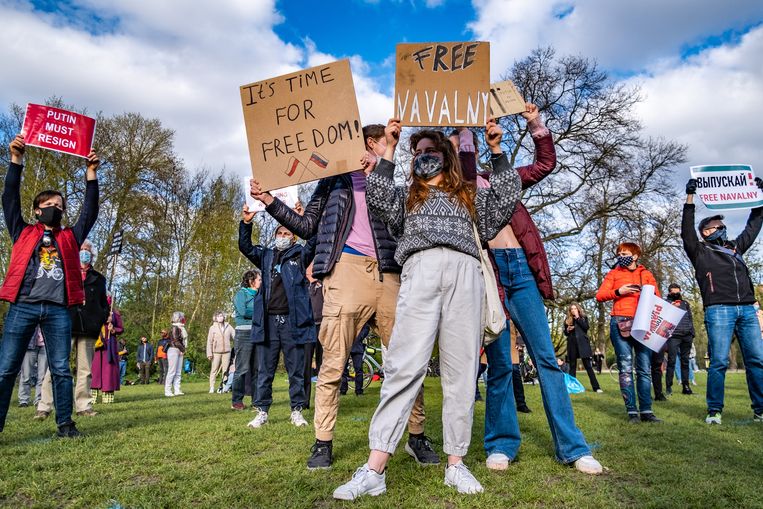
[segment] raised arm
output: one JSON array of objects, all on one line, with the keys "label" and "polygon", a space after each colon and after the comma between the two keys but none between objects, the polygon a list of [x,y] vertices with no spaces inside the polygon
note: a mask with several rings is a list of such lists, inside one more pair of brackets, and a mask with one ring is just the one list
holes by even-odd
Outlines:
[{"label": "raised arm", "polygon": [[379,162],[368,177],[367,182],[366,198],[368,207],[372,214],[384,222],[388,227],[393,236],[399,236],[403,229],[405,206],[405,188],[395,186],[394,178],[394,165],[393,160],[401,129],[399,120],[391,119],[385,129],[385,135],[387,146],[383,159]]},{"label": "raised arm", "polygon": [[91,151],[87,159],[86,178],[86,187],[84,200],[78,220],[72,228],[77,243],[81,245],[87,237],[95,223],[98,217],[99,205],[99,186],[97,178],[97,170],[100,165],[100,160],[95,152]]},{"label": "raised arm", "polygon": [[530,133],[535,146],[535,159],[533,163],[529,165],[516,168],[522,181],[522,189],[525,189],[541,181],[553,171],[557,163],[555,148],[551,134],[544,124],[539,114],[538,108],[535,104],[526,103],[526,111],[521,114],[527,121],[527,128]]},{"label": "raised arm", "polygon": [[695,214],[695,206],[693,201],[697,186],[697,180],[692,178],[686,183],[686,201],[683,208],[681,227],[681,236],[684,248],[690,260],[694,263],[699,247],[699,240],[694,226]]},{"label": "raised arm", "polygon": [[239,251],[257,267],[261,269],[261,262],[263,247],[259,245],[253,245],[251,240],[252,230],[252,221],[254,213],[248,213],[248,206],[244,206],[243,218],[239,225],[239,238],[238,243],[239,247]]},{"label": "raised arm", "polygon": [[520,196],[521,184],[518,173],[511,167],[506,156],[500,148],[500,142],[503,132],[493,119],[490,119],[486,126],[486,139],[492,153],[491,160],[493,171],[490,177],[490,187],[477,189],[475,199],[475,206],[477,213],[477,227],[483,241],[491,241],[510,220]]},{"label": "raised arm", "polygon": [[298,236],[304,239],[309,239],[316,233],[322,212],[327,202],[331,189],[336,181],[335,176],[320,180],[305,210],[301,215],[267,192],[262,192],[259,182],[253,179],[250,182],[250,195],[255,199],[263,203],[266,207],[266,211],[281,224]]},{"label": "raised arm", "polygon": [[21,181],[21,174],[23,167],[23,159],[25,148],[24,138],[20,133],[10,144],[11,161],[6,175],[4,187],[2,195],[2,201],[4,217],[12,242],[16,241],[27,224],[24,220],[21,211],[20,185]]},{"label": "raised arm", "polygon": [[[763,207],[758,207],[751,210],[745,227],[741,234],[736,238],[735,242],[737,251],[743,254],[752,246],[760,232],[763,225]],[[763,195],[763,179],[756,177],[755,182],[760,189],[760,191]]]}]

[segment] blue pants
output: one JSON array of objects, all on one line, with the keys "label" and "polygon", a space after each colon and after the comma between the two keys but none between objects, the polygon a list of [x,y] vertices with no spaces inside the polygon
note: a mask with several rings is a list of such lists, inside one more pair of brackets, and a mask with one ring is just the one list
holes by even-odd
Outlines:
[{"label": "blue pants", "polygon": [[291,410],[305,408],[307,403],[304,388],[304,344],[297,344],[294,340],[287,315],[268,315],[269,324],[268,333],[265,342],[256,344],[258,371],[255,406],[267,412],[272,404],[272,385],[278,363],[280,352],[283,351],[284,362],[288,375]]},{"label": "blue pants", "polygon": [[73,390],[72,377],[69,366],[69,360],[71,348],[71,321],[69,313],[65,306],[48,302],[40,303],[21,303],[11,304],[5,319],[2,343],[0,343],[0,432],[4,426],[16,377],[20,370],[30,339],[39,324],[45,339],[46,349],[51,376],[57,426],[71,423]]},{"label": "blue pants", "polygon": [[[619,384],[628,414],[652,413],[651,378],[651,365],[652,351],[641,343],[631,337],[623,338],[617,325],[617,320],[611,317],[610,326],[610,338],[616,353],[619,376]],[[634,351],[635,353],[635,370],[637,379],[638,409],[636,403],[636,390],[634,390],[633,374],[634,364]]]},{"label": "blue pants", "polygon": [[752,305],[731,306],[727,305],[713,305],[705,309],[705,324],[708,335],[708,347],[710,358],[710,365],[708,371],[706,398],[708,413],[722,412],[724,404],[725,376],[729,363],[729,354],[733,334],[736,333],[745,366],[748,389],[754,412],[759,415],[763,415],[763,342],[755,310]]},{"label": "blue pants", "polygon": [[127,361],[122,359],[119,361],[120,385],[120,386],[124,385],[124,380],[126,373],[126,371]]},{"label": "blue pants", "polygon": [[[582,433],[575,425],[573,410],[564,379],[564,375],[557,365],[544,305],[536,283],[522,249],[493,249],[499,272],[500,281],[505,290],[507,304],[512,320],[525,341],[527,350],[537,370],[544,408],[554,443],[556,457],[561,462],[567,464],[591,453]],[[492,453],[503,453],[513,460],[517,455],[521,440],[513,392],[510,334],[507,328],[499,339],[487,346],[488,372],[485,425],[485,449],[488,455]]]}]

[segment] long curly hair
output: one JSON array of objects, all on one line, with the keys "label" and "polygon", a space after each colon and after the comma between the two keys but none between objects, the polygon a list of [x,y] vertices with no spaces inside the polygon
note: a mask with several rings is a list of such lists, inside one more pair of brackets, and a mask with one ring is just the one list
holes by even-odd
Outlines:
[{"label": "long curly hair", "polygon": [[[416,148],[421,139],[428,139],[432,141],[436,149],[444,155],[443,165],[442,180],[437,186],[467,210],[473,219],[475,215],[474,199],[476,192],[476,186],[464,180],[458,157],[452,143],[441,131],[425,129],[413,134],[410,138],[410,152],[415,156]],[[424,203],[428,197],[429,187],[424,179],[416,176],[413,171],[413,160],[411,166],[411,184],[406,204],[406,208],[408,212],[414,211]]]}]

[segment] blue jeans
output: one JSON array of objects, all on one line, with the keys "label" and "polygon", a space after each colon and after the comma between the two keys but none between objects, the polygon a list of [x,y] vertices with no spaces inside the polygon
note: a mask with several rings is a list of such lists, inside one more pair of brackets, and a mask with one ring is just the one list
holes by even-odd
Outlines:
[{"label": "blue jeans", "polygon": [[[651,363],[652,351],[641,343],[631,337],[623,339],[615,319],[611,317],[610,326],[610,338],[616,353],[619,376],[619,384],[628,414],[652,413],[651,378]],[[637,387],[634,391],[633,373],[634,367],[634,351],[635,353],[635,369],[637,381]],[[638,409],[636,403],[636,389],[638,393]]]},{"label": "blue jeans", "polygon": [[706,397],[708,413],[723,411],[725,375],[729,362],[729,354],[733,334],[736,333],[745,366],[748,389],[754,412],[759,415],[763,414],[763,343],[755,310],[752,305],[712,305],[705,310],[705,324],[708,336],[708,346],[710,361],[708,373]]},{"label": "blue jeans", "polygon": [[11,304],[5,319],[2,344],[0,342],[0,432],[4,426],[16,377],[19,372],[29,342],[38,324],[41,329],[45,339],[48,363],[52,379],[52,385],[57,425],[71,424],[73,390],[72,377],[69,366],[69,359],[71,348],[71,319],[66,306],[47,302],[40,303],[21,303]]},{"label": "blue jeans", "polygon": [[126,373],[127,360],[121,359],[119,362],[120,384],[121,385],[119,386],[124,385],[124,380]]},{"label": "blue jeans", "polygon": [[[556,457],[561,462],[567,464],[591,453],[582,433],[575,425],[573,410],[562,372],[557,365],[544,305],[536,283],[522,249],[494,249],[493,253],[499,270],[500,281],[505,290],[507,306],[513,321],[525,341],[527,350],[537,370],[544,407],[554,443]],[[508,328],[498,339],[486,347],[488,366],[484,446],[487,454],[502,453],[512,459],[516,458],[521,440],[513,392],[510,334]]]}]

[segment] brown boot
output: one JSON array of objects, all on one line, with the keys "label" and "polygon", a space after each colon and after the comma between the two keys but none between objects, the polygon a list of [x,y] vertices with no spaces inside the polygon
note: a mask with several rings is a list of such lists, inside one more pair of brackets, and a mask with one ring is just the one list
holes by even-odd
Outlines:
[{"label": "brown boot", "polygon": [[38,421],[42,421],[48,418],[50,414],[50,412],[44,411],[37,411],[34,416],[33,419]]}]

